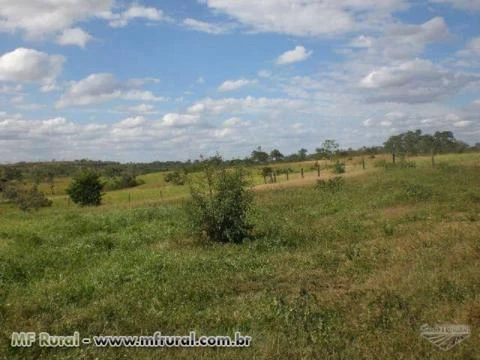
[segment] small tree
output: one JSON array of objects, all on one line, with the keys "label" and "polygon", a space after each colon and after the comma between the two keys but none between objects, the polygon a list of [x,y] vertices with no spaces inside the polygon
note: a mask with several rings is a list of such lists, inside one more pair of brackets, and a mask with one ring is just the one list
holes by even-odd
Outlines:
[{"label": "small tree", "polygon": [[338,152],[339,146],[339,145],[335,140],[331,139],[328,139],[324,141],[323,146],[324,152],[329,158],[331,162],[333,160],[333,156]]},{"label": "small tree", "polygon": [[190,182],[191,199],[186,207],[195,233],[201,234],[214,241],[226,243],[240,243],[247,238],[252,227],[248,220],[249,215],[253,205],[253,194],[249,187],[249,182],[243,169],[241,168],[228,169],[223,166],[217,166],[206,160],[202,177]]},{"label": "small tree", "polygon": [[100,206],[102,197],[102,192],[104,185],[100,179],[100,175],[92,171],[84,171],[73,178],[73,180],[69,186],[66,191],[74,203],[78,204],[82,206]]}]

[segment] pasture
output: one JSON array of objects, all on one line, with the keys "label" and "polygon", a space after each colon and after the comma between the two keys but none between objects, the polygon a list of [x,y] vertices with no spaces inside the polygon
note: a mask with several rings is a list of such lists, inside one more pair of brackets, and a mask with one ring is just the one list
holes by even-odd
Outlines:
[{"label": "pasture", "polygon": [[[165,185],[162,173],[141,176],[145,183],[137,188],[108,192],[99,208],[81,208],[69,203],[63,193],[69,179],[59,179],[53,206],[34,213],[23,213],[7,204],[0,205],[0,359],[156,359],[161,357],[176,359],[393,359],[480,359],[480,282],[478,278],[480,258],[480,157],[479,153],[436,156],[437,166],[432,169],[429,157],[408,159],[417,163],[415,168],[384,169],[373,164],[380,159],[367,159],[365,171],[358,157],[347,161],[343,188],[333,192],[314,189],[317,176],[311,162],[280,165],[295,170],[287,183],[285,175],[278,177],[277,183],[264,185],[259,167],[250,169],[255,188],[254,238],[241,245],[204,243],[191,236],[184,206],[188,187]],[[44,331],[60,335],[79,331],[82,336],[105,335],[151,335],[156,331],[171,335],[186,335],[193,330],[202,335],[233,335],[237,330],[253,338],[251,347],[242,349],[142,349],[81,347],[74,349],[28,348],[20,349],[9,347],[11,331]],[[420,326],[438,323],[469,324],[472,336],[446,353],[420,337]],[[334,176],[321,160],[321,179]],[[303,180],[298,173],[302,166],[307,171]]]}]

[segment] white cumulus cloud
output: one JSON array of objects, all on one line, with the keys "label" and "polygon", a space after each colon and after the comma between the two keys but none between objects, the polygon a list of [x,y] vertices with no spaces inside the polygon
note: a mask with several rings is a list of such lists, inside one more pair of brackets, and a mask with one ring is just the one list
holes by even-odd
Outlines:
[{"label": "white cumulus cloud", "polygon": [[135,128],[143,125],[147,121],[141,116],[137,116],[135,117],[130,117],[123,120],[116,124],[115,123],[115,127],[122,128]]},{"label": "white cumulus cloud", "polygon": [[313,0],[244,0],[240,1],[224,0],[201,0],[217,12],[225,13],[253,31],[262,32],[274,32],[299,36],[321,36],[345,33],[354,30],[355,28],[369,26],[379,22],[383,19],[388,18],[391,13],[407,6],[406,1],[400,0]]},{"label": "white cumulus cloud", "polygon": [[231,27],[226,25],[220,24],[215,24],[202,21],[191,18],[187,18],[183,20],[183,25],[188,28],[194,30],[207,33],[216,35],[225,33],[229,31]]},{"label": "white cumulus cloud", "polygon": [[186,127],[196,125],[199,123],[200,117],[196,115],[188,114],[173,113],[169,113],[165,115],[164,116],[161,123],[162,126],[171,127]]},{"label": "white cumulus cloud", "polygon": [[0,58],[0,81],[6,81],[32,83],[36,82],[45,84],[49,84],[53,83],[62,70],[65,58],[59,55],[52,55],[32,49],[22,48],[17,48],[16,50],[3,54]]},{"label": "white cumulus cloud", "polygon": [[416,59],[401,63],[397,65],[384,66],[372,71],[360,81],[360,86],[371,91],[370,101],[376,102],[387,101],[406,103],[419,103],[435,101],[447,95],[453,94],[466,86],[470,83],[480,81],[480,75],[455,72],[443,68],[434,64],[430,60]]},{"label": "white cumulus cloud", "polygon": [[277,58],[276,63],[278,65],[284,65],[303,61],[307,59],[311,56],[312,52],[313,51],[308,51],[302,46],[296,46],[295,49],[286,52],[281,55]]},{"label": "white cumulus cloud", "polygon": [[144,19],[156,22],[171,20],[163,12],[162,10],[152,7],[146,7],[136,4],[132,4],[128,9],[123,12],[119,13],[105,12],[100,16],[109,21],[109,25],[116,28],[121,27],[125,27],[131,20],[138,19]]},{"label": "white cumulus cloud", "polygon": [[86,45],[92,38],[90,34],[80,28],[71,28],[63,31],[57,38],[57,43],[64,46],[69,45],[80,46],[78,47],[84,48]]},{"label": "white cumulus cloud", "polygon": [[161,97],[155,96],[152,92],[139,89],[131,88],[135,83],[121,83],[113,74],[105,73],[95,73],[79,81],[71,83],[71,85],[56,104],[57,108],[73,106],[82,106],[101,103],[117,99],[152,102],[155,101],[166,101],[166,97]]},{"label": "white cumulus cloud", "polygon": [[257,82],[254,80],[243,79],[240,79],[236,80],[228,80],[223,83],[219,86],[218,90],[224,92],[236,90],[249,85],[255,84]]},{"label": "white cumulus cloud", "polygon": [[35,38],[54,33],[70,28],[75,23],[94,17],[101,12],[109,12],[114,2],[113,0],[70,0],[66,1],[52,0],[0,0],[0,31],[10,31],[21,30],[25,32],[28,37]]}]

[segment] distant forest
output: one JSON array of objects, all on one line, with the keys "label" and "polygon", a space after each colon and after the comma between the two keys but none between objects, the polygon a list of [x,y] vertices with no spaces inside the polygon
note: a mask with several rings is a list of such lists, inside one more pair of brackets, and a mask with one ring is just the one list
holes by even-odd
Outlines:
[{"label": "distant forest", "polygon": [[[261,147],[253,150],[250,156],[243,159],[224,160],[218,155],[217,160],[229,165],[239,164],[244,165],[251,165],[282,162],[293,162],[310,160],[331,159],[335,157],[370,156],[383,153],[390,153],[395,151],[397,155],[413,156],[433,153],[438,154],[443,153],[480,151],[480,143],[470,146],[464,142],[456,139],[453,133],[449,131],[437,132],[432,135],[428,134],[422,134],[422,130],[415,130],[392,136],[381,146],[364,147],[357,149],[340,149],[338,143],[334,140],[326,140],[321,146],[310,152],[306,149],[299,149],[296,153],[285,155],[278,149],[274,149],[269,152],[264,151]],[[126,163],[91,160],[86,159],[71,161],[27,162],[21,162],[13,164],[0,165],[0,182],[22,178],[32,179],[36,182],[47,181],[52,178],[72,176],[81,171],[92,170],[107,178],[130,177],[134,178],[139,175],[163,171],[185,170],[191,172],[197,171],[201,167],[202,157],[198,159],[183,161],[157,161],[146,163],[138,163],[134,162]]]}]

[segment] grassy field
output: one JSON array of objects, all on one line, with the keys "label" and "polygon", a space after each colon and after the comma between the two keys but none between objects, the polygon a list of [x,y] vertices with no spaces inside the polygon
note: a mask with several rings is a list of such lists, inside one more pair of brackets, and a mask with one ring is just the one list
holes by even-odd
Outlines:
[{"label": "grassy field", "polygon": [[[417,168],[386,170],[372,167],[375,159],[369,159],[364,171],[358,158],[348,162],[344,188],[334,193],[314,189],[316,174],[312,169],[302,181],[297,173],[287,182],[282,177],[276,185],[261,186],[263,180],[256,169],[251,172],[260,191],[256,191],[255,238],[241,245],[203,244],[190,235],[183,200],[187,193],[186,187],[164,186],[162,174],[144,175],[145,184],[137,188],[106,193],[105,204],[98,208],[79,208],[68,203],[63,195],[56,196],[53,207],[34,213],[23,213],[5,204],[0,205],[0,358],[9,359],[191,359],[480,359],[480,283],[479,279],[480,247],[480,154],[438,156],[436,169],[431,169],[429,158],[414,158]],[[202,335],[233,335],[237,330],[253,338],[252,347],[243,349],[139,349],[82,347],[77,349],[13,348],[9,346],[11,331],[44,331],[63,336],[78,330],[82,336],[117,335],[187,334],[193,330]],[[420,327],[426,323],[432,325],[439,323],[469,324],[472,329],[472,336],[446,353],[420,337]],[[322,177],[332,176],[322,168]],[[295,168],[311,166],[309,162]]]}]

